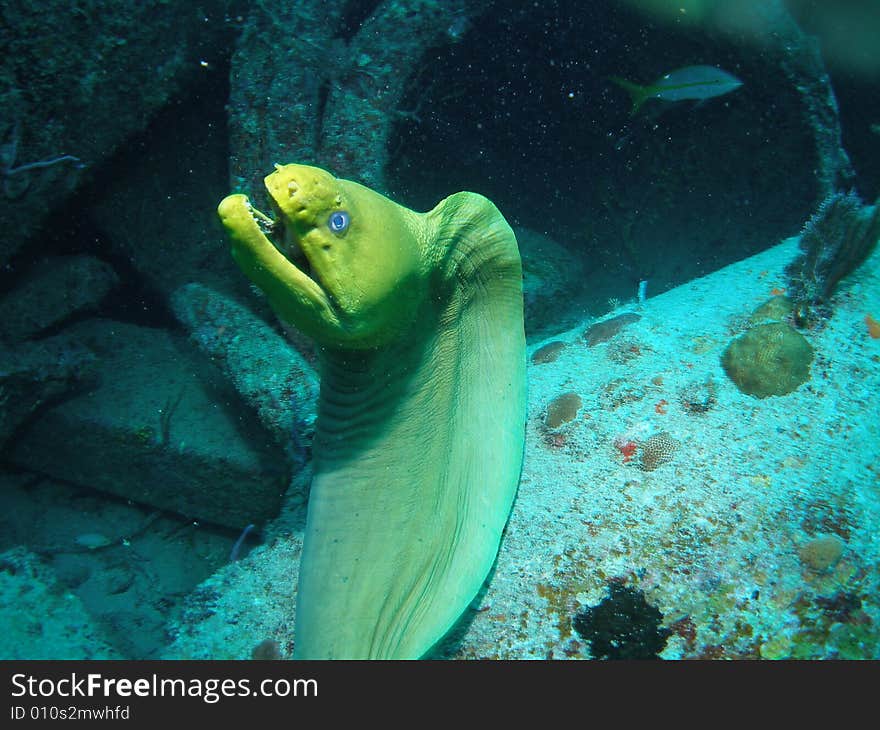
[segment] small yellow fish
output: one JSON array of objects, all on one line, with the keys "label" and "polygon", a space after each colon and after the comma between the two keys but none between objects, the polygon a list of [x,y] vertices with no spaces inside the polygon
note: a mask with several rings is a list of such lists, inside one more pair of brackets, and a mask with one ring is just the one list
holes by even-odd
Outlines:
[{"label": "small yellow fish", "polygon": [[629,93],[632,99],[633,107],[631,113],[634,115],[646,101],[657,98],[668,102],[675,102],[685,100],[702,100],[726,94],[739,88],[743,82],[728,72],[713,66],[699,65],[681,68],[667,73],[651,84],[643,86],[615,76],[609,79]]}]

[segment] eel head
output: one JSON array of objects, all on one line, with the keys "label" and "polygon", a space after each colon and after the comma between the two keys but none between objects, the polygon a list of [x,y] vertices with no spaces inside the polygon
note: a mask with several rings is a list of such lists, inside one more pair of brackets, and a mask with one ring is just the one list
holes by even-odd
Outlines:
[{"label": "eel head", "polygon": [[379,346],[396,337],[408,326],[427,285],[422,263],[424,226],[420,216],[367,188],[350,181],[335,178],[321,168],[293,164],[280,166],[264,180],[271,206],[271,215],[257,210],[243,194],[230,195],[221,202],[218,212],[232,242],[232,255],[245,274],[264,291],[277,315],[326,347],[363,349]]}]

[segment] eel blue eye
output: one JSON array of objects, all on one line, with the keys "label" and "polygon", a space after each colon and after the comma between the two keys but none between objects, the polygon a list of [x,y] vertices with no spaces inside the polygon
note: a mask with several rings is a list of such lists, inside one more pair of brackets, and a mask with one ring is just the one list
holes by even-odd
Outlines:
[{"label": "eel blue eye", "polygon": [[336,211],[330,215],[328,222],[328,226],[331,231],[335,233],[343,233],[348,227],[350,222],[350,218],[348,213],[344,211]]}]

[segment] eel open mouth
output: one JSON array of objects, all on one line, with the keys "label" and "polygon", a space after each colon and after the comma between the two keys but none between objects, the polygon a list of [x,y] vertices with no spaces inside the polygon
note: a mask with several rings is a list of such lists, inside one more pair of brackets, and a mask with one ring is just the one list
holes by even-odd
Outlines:
[{"label": "eel open mouth", "polygon": [[307,276],[314,281],[311,262],[293,232],[288,226],[284,225],[284,218],[273,199],[272,206],[275,217],[268,216],[248,202],[248,211],[264,235],[283,257],[299,269]]},{"label": "eel open mouth", "polygon": [[244,273],[267,294],[270,304],[283,321],[296,325],[312,337],[333,338],[342,327],[340,309],[333,296],[332,288],[326,288],[321,284],[320,267],[313,266],[297,232],[296,227],[280,209],[276,209],[274,218],[255,208],[244,194],[236,193],[225,197],[218,206],[218,214],[231,239],[233,257]]},{"label": "eel open mouth", "polygon": [[285,225],[283,215],[276,205],[272,200],[274,218],[257,209],[248,200],[247,207],[248,211],[267,240],[287,259],[317,284],[311,264],[302,247],[290,227]]}]

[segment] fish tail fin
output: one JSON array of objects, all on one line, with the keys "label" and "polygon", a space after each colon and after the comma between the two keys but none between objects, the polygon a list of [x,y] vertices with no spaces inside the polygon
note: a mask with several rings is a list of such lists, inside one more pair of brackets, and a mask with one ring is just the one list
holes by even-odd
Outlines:
[{"label": "fish tail fin", "polygon": [[617,76],[610,76],[608,79],[622,88],[631,96],[632,104],[631,115],[635,115],[645,101],[649,98],[650,94],[647,87],[640,85]]}]

